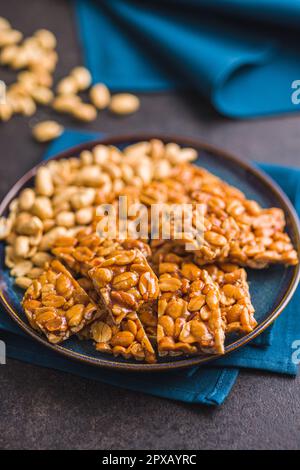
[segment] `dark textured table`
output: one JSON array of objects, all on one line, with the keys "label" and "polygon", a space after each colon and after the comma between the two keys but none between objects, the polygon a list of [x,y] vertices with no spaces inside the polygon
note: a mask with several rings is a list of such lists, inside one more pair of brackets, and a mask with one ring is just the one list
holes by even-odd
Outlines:
[{"label": "dark textured table", "polygon": [[[222,407],[213,409],[174,402],[116,388],[56,371],[44,369],[9,359],[6,365],[0,367],[0,448],[13,449],[182,449],[300,449],[300,377],[295,379],[258,372],[242,372],[230,396]],[[245,159],[299,165],[300,139],[300,118],[296,116],[248,121],[233,121],[220,117],[202,100],[193,95],[155,94],[141,97],[142,107],[136,115],[120,119],[110,116],[108,112],[101,113],[97,121],[83,127],[112,134],[141,131],[164,132],[202,138],[237,154]],[[50,28],[57,36],[60,58],[57,74],[58,78],[82,61],[70,3],[62,0],[12,0],[5,2],[0,1],[0,16],[4,16],[27,35],[42,27]],[[38,119],[54,116],[51,111],[41,109],[32,119],[16,117],[8,123],[0,126],[0,197],[4,196],[9,187],[27,170],[40,160],[44,147],[35,143],[30,136],[30,126]],[[79,126],[70,120],[59,118],[68,126]],[[8,76],[1,71],[0,79]]]}]

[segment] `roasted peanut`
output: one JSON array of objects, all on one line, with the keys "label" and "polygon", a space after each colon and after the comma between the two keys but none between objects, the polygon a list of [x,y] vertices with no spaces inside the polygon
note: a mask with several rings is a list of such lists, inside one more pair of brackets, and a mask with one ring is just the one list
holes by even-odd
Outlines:
[{"label": "roasted peanut", "polygon": [[75,215],[76,223],[79,225],[87,225],[91,224],[92,220],[93,220],[94,210],[92,207],[87,207],[78,210]]},{"label": "roasted peanut", "polygon": [[36,86],[30,93],[35,102],[42,105],[47,105],[51,103],[53,99],[53,93],[49,88],[41,86]]},{"label": "roasted peanut", "polygon": [[102,110],[108,107],[110,102],[111,97],[110,93],[108,89],[105,84],[99,83],[98,83],[91,88],[90,93],[90,97],[91,101],[96,108],[100,110]]},{"label": "roasted peanut", "polygon": [[75,67],[71,72],[70,76],[74,78],[77,85],[77,90],[81,91],[86,89],[90,86],[92,79],[91,75],[88,69],[84,67]]},{"label": "roasted peanut", "polygon": [[63,113],[72,113],[73,111],[76,107],[81,101],[80,97],[74,94],[61,94],[63,95],[59,95],[53,100],[52,105],[53,109],[58,112]]},{"label": "roasted peanut", "polygon": [[14,246],[15,253],[17,257],[24,258],[28,257],[30,250],[30,241],[28,237],[24,236],[18,236],[15,241]]},{"label": "roasted peanut", "polygon": [[112,336],[112,331],[109,325],[101,321],[97,322],[95,322],[91,327],[91,331],[92,337],[96,342],[101,343],[108,343],[110,340]]},{"label": "roasted peanut", "polygon": [[46,266],[45,265],[51,261],[53,257],[49,254],[47,252],[43,252],[39,251],[41,252],[37,252],[32,256],[31,260],[35,266],[42,268]]},{"label": "roasted peanut", "polygon": [[36,140],[40,142],[46,142],[54,139],[58,137],[62,134],[63,130],[63,126],[54,121],[43,121],[36,125],[33,129],[33,135]]},{"label": "roasted peanut", "polygon": [[53,210],[52,206],[51,201],[48,197],[44,196],[37,196],[31,209],[32,213],[42,220],[46,219],[50,219],[53,218]]},{"label": "roasted peanut", "polygon": [[51,173],[47,167],[46,166],[42,166],[38,169],[37,174],[35,180],[35,187],[38,194],[49,197],[53,195],[54,189],[52,177]]},{"label": "roasted peanut", "polygon": [[61,211],[63,212],[58,212],[58,214],[56,216],[56,222],[58,226],[60,226],[68,228],[74,227],[75,223],[75,216],[74,212],[70,211]]},{"label": "roasted peanut", "polygon": [[34,190],[30,188],[25,188],[21,193],[19,197],[19,209],[22,211],[29,211],[32,207],[34,203],[35,199],[35,194]]},{"label": "roasted peanut", "polygon": [[76,107],[72,110],[72,113],[73,117],[77,119],[85,122],[89,122],[94,121],[97,117],[97,112],[96,108],[92,105],[87,103],[78,103]]},{"label": "roasted peanut", "polygon": [[112,96],[109,107],[112,112],[119,115],[123,115],[130,114],[135,112],[139,109],[140,105],[140,101],[139,98],[134,95],[127,93],[119,93],[121,94],[116,94]]},{"label": "roasted peanut", "polygon": [[67,76],[59,81],[56,88],[57,93],[62,95],[67,94],[67,95],[71,94],[76,94],[78,90],[78,87],[77,82],[74,77],[70,76]]},{"label": "roasted peanut", "polygon": [[0,29],[0,47],[19,43],[21,40],[23,36],[21,32],[13,29],[3,28],[5,29]]},{"label": "roasted peanut", "polygon": [[34,35],[34,38],[36,38],[38,42],[41,46],[42,47],[47,50],[55,49],[56,45],[56,38],[54,34],[50,31],[46,29],[41,29],[37,31],[36,31]]},{"label": "roasted peanut", "polygon": [[4,121],[8,121],[12,116],[14,111],[10,100],[8,102],[0,104],[0,120]]},{"label": "roasted peanut", "polygon": [[18,234],[23,235],[32,236],[36,236],[42,233],[43,228],[43,224],[41,220],[37,217],[30,214],[26,212],[21,212],[17,217],[15,223],[15,229]]},{"label": "roasted peanut", "polygon": [[17,53],[18,49],[19,48],[15,45],[9,45],[2,48],[0,54],[0,63],[3,65],[10,65],[13,61]]},{"label": "roasted peanut", "polygon": [[94,163],[101,166],[107,162],[110,156],[110,152],[108,147],[104,145],[98,144],[100,145],[96,145],[93,149],[92,152],[94,159]]},{"label": "roasted peanut", "polygon": [[2,17],[0,17],[0,30],[7,30],[11,28],[11,26],[9,22],[6,18]]}]

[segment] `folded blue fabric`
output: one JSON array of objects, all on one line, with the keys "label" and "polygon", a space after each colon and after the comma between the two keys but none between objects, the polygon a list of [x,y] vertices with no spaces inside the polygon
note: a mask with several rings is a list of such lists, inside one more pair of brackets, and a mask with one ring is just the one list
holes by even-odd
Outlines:
[{"label": "folded blue fabric", "polygon": [[[238,375],[238,367],[258,369],[293,375],[297,374],[297,366],[292,359],[293,351],[293,342],[300,338],[300,292],[299,288],[293,299],[285,311],[276,321],[274,325],[261,335],[249,345],[223,359],[215,361],[208,367],[194,367],[183,371],[158,374],[123,373],[87,366],[62,357],[38,344],[26,336],[4,311],[0,317],[0,338],[6,343],[8,357],[67,372],[121,387],[181,401],[210,405],[220,405],[228,395]],[[300,214],[300,170],[268,165],[260,165],[279,183],[290,198]],[[73,146],[88,141],[99,139],[100,133],[70,131],[66,132],[51,145],[46,153],[45,158],[49,157]]]},{"label": "folded blue fabric", "polygon": [[180,87],[197,89],[208,98],[218,111],[226,115],[239,118],[298,111],[298,107],[291,101],[292,90],[291,85],[294,80],[300,79],[300,62],[298,58],[298,39],[300,20],[300,4],[298,0],[152,0],[141,2],[134,0],[74,0],[77,20],[86,63],[92,72],[94,81],[102,81],[114,89],[149,91]]}]

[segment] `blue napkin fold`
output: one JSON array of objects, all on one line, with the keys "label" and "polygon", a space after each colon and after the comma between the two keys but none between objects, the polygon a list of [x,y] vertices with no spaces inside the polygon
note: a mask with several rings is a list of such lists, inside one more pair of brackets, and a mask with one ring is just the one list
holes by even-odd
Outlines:
[{"label": "blue napkin fold", "polygon": [[300,78],[300,65],[298,47],[300,20],[300,4],[298,0],[152,0],[142,2],[135,0],[74,0],[78,28],[86,64],[92,72],[94,81],[104,82],[113,89],[144,91],[163,90],[176,87],[197,89],[208,99],[218,111],[228,116],[241,118],[298,111],[300,107],[292,103],[292,82]]},{"label": "blue napkin fold", "polygon": [[[236,352],[205,367],[195,367],[177,372],[169,372],[161,374],[122,373],[84,365],[58,355],[27,337],[5,312],[1,312],[0,319],[0,339],[6,342],[8,357],[43,366],[56,369],[121,387],[175,400],[208,405],[220,405],[228,395],[238,375],[238,368],[243,367],[270,371],[292,375],[297,374],[297,365],[293,362],[294,342],[300,338],[300,290],[298,289],[295,295],[283,314],[277,319],[274,325],[248,345]],[[300,170],[270,165],[260,165],[266,171],[281,185],[300,213]],[[45,155],[45,159],[71,147],[89,141],[99,139],[102,134],[68,130],[62,136],[52,143]]]}]

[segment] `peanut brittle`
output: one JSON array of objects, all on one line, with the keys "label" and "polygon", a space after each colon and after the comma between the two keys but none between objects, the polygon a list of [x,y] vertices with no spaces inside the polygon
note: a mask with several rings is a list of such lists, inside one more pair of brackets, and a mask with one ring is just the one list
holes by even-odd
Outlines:
[{"label": "peanut brittle", "polygon": [[95,341],[95,346],[98,352],[110,353],[116,356],[120,355],[126,359],[133,358],[139,361],[143,361],[144,360],[149,363],[157,362],[155,352],[146,334],[141,322],[136,314],[132,312],[127,315],[125,319],[123,319],[119,325],[116,325],[109,314],[105,320],[106,321],[97,320],[87,328],[86,337],[91,338]]},{"label": "peanut brittle", "polygon": [[65,236],[57,238],[52,249],[52,253],[69,267],[73,273],[89,279],[88,273],[92,268],[97,266],[113,255],[115,251],[128,250],[135,248],[139,249],[147,258],[151,253],[150,246],[145,243],[141,240],[118,240],[107,238],[102,238],[95,232],[93,226],[80,231],[76,236],[72,237]]},{"label": "peanut brittle", "polygon": [[220,306],[223,320],[226,326],[226,335],[233,332],[242,333],[250,333],[256,327],[257,323],[254,317],[255,310],[252,304],[247,279],[247,274],[245,269],[233,264],[226,263],[219,265],[209,265],[205,266],[205,270],[209,273],[214,282],[218,284],[220,295]]},{"label": "peanut brittle", "polygon": [[160,356],[171,355],[206,353],[222,354],[224,350],[224,324],[222,320],[220,304],[220,295],[218,287],[206,270],[202,269],[193,263],[181,258],[171,253],[166,255],[164,259],[159,265],[159,286],[161,293],[158,303],[158,319],[157,336],[158,352]]},{"label": "peanut brittle", "polygon": [[202,268],[193,263],[191,256],[181,257],[171,252],[161,257],[158,265],[159,277],[159,285],[161,293],[158,303],[158,323],[157,334],[158,350],[160,355],[171,354],[194,354],[198,352],[219,353],[224,353],[224,336],[232,332],[249,333],[255,328],[254,309],[251,302],[246,272],[245,270],[235,265],[225,264],[219,267],[215,265],[209,265]]},{"label": "peanut brittle", "polygon": [[[242,192],[221,180],[204,169],[190,165],[182,165],[173,170],[174,182],[177,189],[177,194],[181,196],[183,204],[187,199],[194,205],[189,232],[183,234],[170,232],[174,245],[182,245],[189,243],[196,255],[195,261],[200,265],[218,262],[231,262],[244,266],[259,269],[275,263],[290,265],[298,264],[299,260],[289,235],[285,232],[285,219],[284,212],[278,208],[263,209],[256,201],[248,200]],[[170,202],[167,188],[164,192],[161,188],[159,193],[155,193],[157,202]],[[153,240],[152,247],[158,246],[170,242],[163,240]],[[147,189],[148,193],[155,183],[151,183]],[[198,221],[202,219],[200,227],[196,224],[198,214]]]},{"label": "peanut brittle", "polygon": [[43,332],[51,343],[58,343],[63,341],[84,328],[87,324],[100,317],[101,313],[95,304],[62,264],[58,260],[54,260],[39,278],[32,283],[25,293],[22,304],[28,319],[32,327]]},{"label": "peanut brittle", "polygon": [[115,323],[119,324],[129,313],[138,312],[141,306],[146,303],[153,304],[158,297],[159,291],[157,278],[141,251],[137,249],[114,251],[113,255],[89,271],[89,275],[93,282],[94,286],[100,297],[102,306],[105,311],[111,313]]}]

